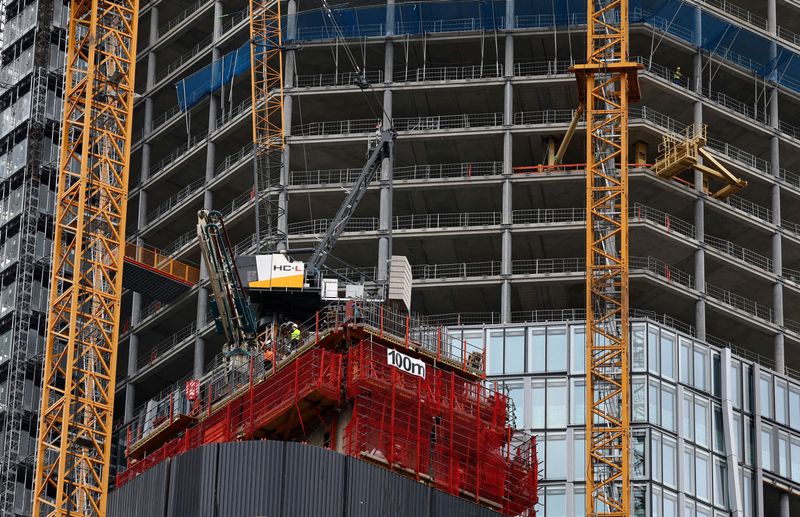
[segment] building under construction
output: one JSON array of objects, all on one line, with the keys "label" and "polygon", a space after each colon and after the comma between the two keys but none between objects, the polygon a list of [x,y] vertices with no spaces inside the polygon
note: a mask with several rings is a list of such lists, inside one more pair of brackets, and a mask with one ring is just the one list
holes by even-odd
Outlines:
[{"label": "building under construction", "polygon": [[[175,487],[218,487],[202,508],[234,508],[219,492],[244,457],[261,458],[279,473],[331,460],[368,468],[345,456],[306,458],[300,445],[254,441],[244,453],[224,442],[280,438],[327,447],[397,474],[433,489],[421,514],[444,515],[435,504],[516,515],[533,508],[542,516],[583,515],[586,495],[585,124],[563,148],[581,96],[572,66],[586,61],[586,2],[509,0],[282,2],[285,144],[273,192],[282,210],[277,224],[292,249],[309,249],[319,241],[360,172],[377,131],[389,121],[396,132],[393,158],[368,190],[328,258],[326,274],[374,284],[392,256],[407,256],[413,276],[412,316],[388,306],[365,304],[359,321],[336,304],[302,321],[303,346],[275,362],[271,372],[257,359],[229,365],[209,307],[210,288],[196,233],[198,209],[221,211],[236,255],[254,254],[261,243],[254,184],[249,4],[246,0],[153,1],[140,5],[123,306],[116,384],[112,514],[127,515],[138,491],[155,486],[161,498],[137,515],[201,514]],[[629,108],[630,354],[632,511],[633,515],[790,516],[800,508],[800,307],[800,152],[800,17],[794,0],[630,0],[630,58],[638,63],[640,100]],[[68,6],[58,0],[5,1],[0,106],[2,288],[0,299],[0,504],[8,515],[29,515],[48,288]],[[389,349],[423,362],[430,375],[405,378],[385,363]],[[275,491],[275,497],[236,511],[280,515],[302,492]],[[719,165],[730,181],[727,189],[707,180],[702,168]],[[329,489],[346,515],[355,494],[338,485]],[[365,478],[389,475],[380,470],[357,472]]]}]

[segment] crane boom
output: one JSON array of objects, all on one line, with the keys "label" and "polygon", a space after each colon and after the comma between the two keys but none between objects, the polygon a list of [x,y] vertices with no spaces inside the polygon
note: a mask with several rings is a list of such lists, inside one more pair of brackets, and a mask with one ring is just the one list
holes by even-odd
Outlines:
[{"label": "crane boom", "polygon": [[593,516],[629,516],[631,507],[629,461],[630,413],[628,341],[629,337],[628,180],[628,102],[638,100],[637,64],[628,60],[628,0],[588,0],[587,63],[574,66],[586,117],[586,286],[587,341],[586,346],[587,383],[586,388],[587,462],[586,514]]},{"label": "crane boom", "polygon": [[139,0],[74,0],[70,7],[61,150],[59,166],[57,207],[54,226],[54,247],[47,334],[32,516],[65,516],[105,515],[109,475],[114,393],[124,251]]},{"label": "crane boom", "polygon": [[207,268],[219,321],[227,340],[228,350],[246,350],[255,341],[256,323],[240,280],[221,213],[215,211],[199,210],[197,232],[203,258]]}]

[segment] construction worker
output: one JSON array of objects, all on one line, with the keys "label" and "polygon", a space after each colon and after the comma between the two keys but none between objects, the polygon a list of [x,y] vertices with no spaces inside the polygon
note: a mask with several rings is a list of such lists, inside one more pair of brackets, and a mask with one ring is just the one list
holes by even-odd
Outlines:
[{"label": "construction worker", "polygon": [[680,67],[677,67],[673,75],[673,82],[678,85],[682,84],[683,75]]},{"label": "construction worker", "polygon": [[296,351],[300,344],[301,331],[296,323],[293,323],[291,328],[292,328],[290,335],[290,352]]},{"label": "construction worker", "polygon": [[274,360],[274,353],[272,347],[272,342],[268,341],[264,349],[263,353],[263,357],[264,371],[269,372],[272,368]]}]

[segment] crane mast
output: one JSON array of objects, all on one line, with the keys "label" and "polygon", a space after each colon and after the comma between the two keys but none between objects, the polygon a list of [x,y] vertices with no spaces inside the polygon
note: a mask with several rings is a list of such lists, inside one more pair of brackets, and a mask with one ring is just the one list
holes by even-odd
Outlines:
[{"label": "crane mast", "polygon": [[256,202],[256,233],[259,252],[265,243],[267,251],[286,251],[288,238],[283,230],[286,216],[286,197],[280,179],[282,172],[282,154],[284,149],[283,90],[283,56],[280,0],[250,0],[250,13],[252,112],[254,155],[254,183]]},{"label": "crane mast", "polygon": [[68,516],[105,515],[109,474],[114,394],[124,251],[139,0],[74,0],[70,7],[63,117],[48,324],[32,516]]},{"label": "crane mast", "polygon": [[637,64],[628,60],[628,0],[588,0],[587,63],[574,66],[586,119],[586,347],[587,383],[586,387],[587,469],[586,514],[592,516],[629,516],[631,507],[629,462],[630,404],[628,344],[629,340],[628,177],[628,102],[638,100]]}]

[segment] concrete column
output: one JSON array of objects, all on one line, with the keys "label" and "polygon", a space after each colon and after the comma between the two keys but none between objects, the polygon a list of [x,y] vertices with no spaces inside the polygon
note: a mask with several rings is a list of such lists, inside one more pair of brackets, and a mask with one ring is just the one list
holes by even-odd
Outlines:
[{"label": "concrete column", "polygon": [[[782,276],[782,237],[780,232],[776,230],[772,236],[772,250],[773,272],[777,277],[773,287],[773,311],[775,324],[782,328],[784,323],[783,283]],[[771,173],[777,180],[780,176],[779,108],[777,87],[773,84],[770,89],[769,110],[769,122],[774,131],[770,141],[770,157]],[[781,329],[774,337],[774,358],[776,372],[785,373],[785,351],[784,336]],[[781,224],[781,194],[780,185],[776,183],[771,186],[771,207],[773,218],[772,222],[778,228]],[[768,24],[771,34],[776,35],[775,0],[769,0],[769,15]],[[775,42],[771,42],[770,49],[771,61],[777,54],[777,47]],[[769,79],[774,82],[777,78],[774,70]]]},{"label": "concrete column", "polygon": [[[705,299],[706,285],[705,275],[704,226],[705,195],[703,191],[703,175],[695,169],[694,174],[695,188],[697,195],[695,202],[694,224],[696,229],[696,238],[701,243],[695,254],[695,266],[694,271],[696,288],[701,294],[701,298],[696,302],[695,319],[695,326],[698,339],[704,340],[706,336],[706,304]],[[702,102],[697,100],[694,105],[694,121],[695,127],[699,128],[703,125]]]},{"label": "concrete column", "polygon": [[702,44],[702,10],[698,5],[694,11],[694,45],[699,49],[693,56],[693,70],[694,84],[693,86],[696,93],[701,94],[702,90],[703,80],[702,55],[700,51]]},{"label": "concrete column", "polygon": [[779,495],[779,517],[790,517],[790,498],[789,494],[785,492],[781,492]]},{"label": "concrete column", "polygon": [[[129,378],[137,372],[138,358],[139,354],[138,349],[139,342],[138,338],[138,334],[134,332],[129,336],[129,343],[127,373]],[[135,408],[135,394],[136,386],[131,382],[126,383],[125,398],[124,419],[127,423],[133,416],[133,412]],[[134,292],[133,294],[131,308],[131,328],[134,328],[140,322],[141,308],[141,294]]]},{"label": "concrete column", "polygon": [[[389,267],[392,253],[393,183],[393,157],[384,157],[381,165],[380,180],[380,197],[378,243],[377,281],[383,291],[382,296],[388,296]],[[391,86],[393,81],[394,65],[394,49],[393,42],[395,22],[395,0],[387,0],[386,19],[386,29],[384,71],[384,82],[386,86],[383,97],[383,129],[390,128],[393,109],[393,99]]]},{"label": "concrete column", "polygon": [[[293,88],[296,71],[296,61],[295,50],[290,49],[296,36],[297,26],[296,18],[297,0],[289,0],[287,6],[287,27],[285,44],[289,47],[284,53],[284,91],[283,118],[284,134],[287,139],[291,135],[293,99],[290,88]],[[279,234],[285,236],[283,240],[277,243],[278,252],[288,250],[288,189],[290,174],[290,162],[291,154],[289,145],[284,145],[281,159],[280,176],[279,180],[280,188],[278,199],[278,218],[277,222]]]},{"label": "concrete column", "polygon": [[512,234],[513,212],[512,200],[513,188],[512,180],[513,174],[513,139],[511,131],[513,123],[513,88],[511,83],[514,73],[514,39],[512,31],[514,27],[514,0],[507,0],[506,5],[505,21],[506,25],[504,64],[504,102],[503,123],[505,128],[503,144],[503,166],[502,170],[503,178],[502,190],[501,251],[501,274],[502,278],[500,311],[501,323],[511,323]]},{"label": "concrete column", "polygon": [[777,37],[777,19],[776,0],[767,0],[767,29],[770,34]]}]

